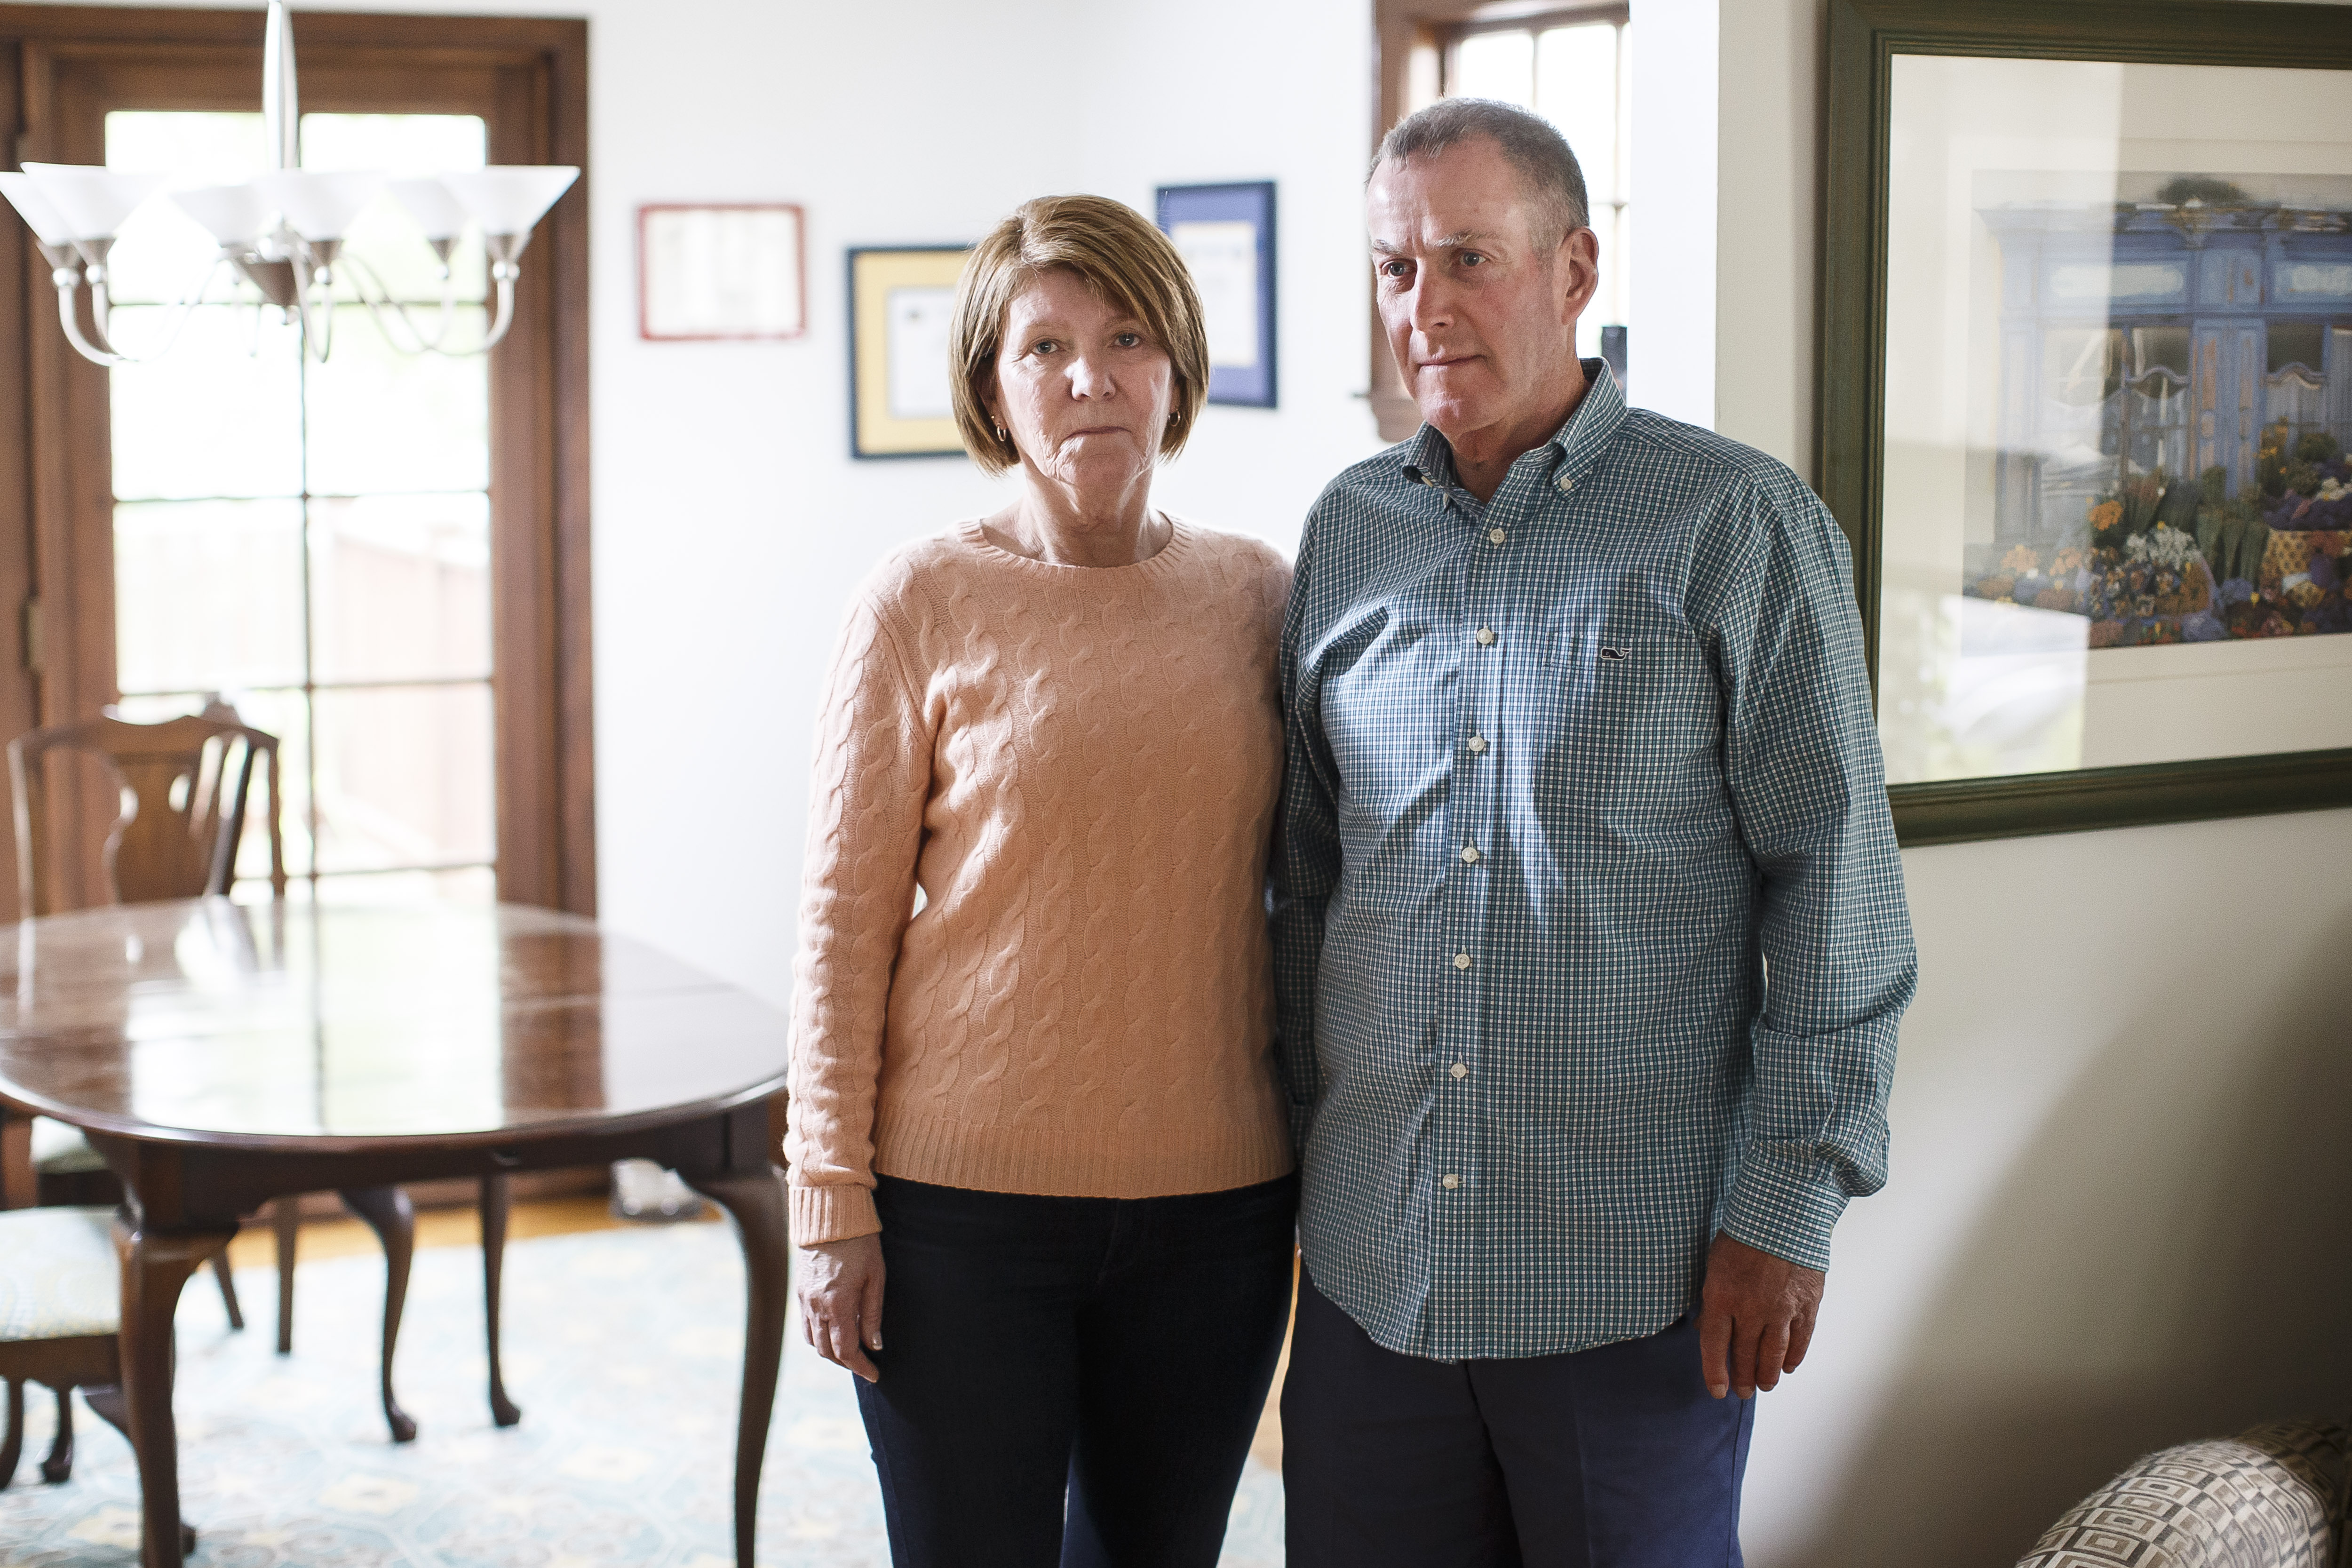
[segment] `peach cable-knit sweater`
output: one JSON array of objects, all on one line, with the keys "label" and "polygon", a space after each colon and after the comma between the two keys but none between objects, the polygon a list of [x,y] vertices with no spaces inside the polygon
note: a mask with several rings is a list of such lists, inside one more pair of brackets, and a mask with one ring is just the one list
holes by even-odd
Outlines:
[{"label": "peach cable-knit sweater", "polygon": [[873,1173],[990,1192],[1129,1198],[1223,1190],[1278,1178],[1294,1162],[1275,1071],[1265,880],[1282,763],[1275,647],[1291,573],[1274,550],[1177,521],[1171,542],[1147,562],[1118,568],[1057,567],[994,548],[975,521],[899,551],[866,584],[850,613],[822,701],[800,919],[787,1145],[793,1239],[804,1246],[877,1232]]}]

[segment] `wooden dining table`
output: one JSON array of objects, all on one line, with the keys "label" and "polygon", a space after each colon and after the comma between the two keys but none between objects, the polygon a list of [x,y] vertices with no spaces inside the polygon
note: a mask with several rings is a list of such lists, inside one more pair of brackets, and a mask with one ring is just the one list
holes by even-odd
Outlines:
[{"label": "wooden dining table", "polygon": [[98,909],[0,927],[0,1152],[22,1142],[35,1114],[78,1126],[122,1183],[126,1198],[117,1215],[124,1404],[143,1493],[143,1568],[183,1562],[173,1394],[174,1309],[184,1284],[264,1203],[288,1194],[650,1159],[673,1169],[734,1217],[747,1268],[747,1326],[734,1474],[738,1568],[751,1568],[759,1481],[774,1398],[788,1295],[785,1204],[769,1124],[769,1102],[783,1089],[788,1022],[772,1005],[590,920],[521,906],[328,907],[281,901],[246,906],[217,898]]}]

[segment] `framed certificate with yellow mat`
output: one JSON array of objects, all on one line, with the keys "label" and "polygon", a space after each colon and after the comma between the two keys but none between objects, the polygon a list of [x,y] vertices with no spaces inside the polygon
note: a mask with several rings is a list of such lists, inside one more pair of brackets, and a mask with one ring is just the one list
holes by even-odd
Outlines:
[{"label": "framed certificate with yellow mat", "polygon": [[961,456],[964,450],[952,416],[950,321],[954,289],[970,247],[961,246],[851,248],[847,255],[850,336],[851,448],[854,458]]}]

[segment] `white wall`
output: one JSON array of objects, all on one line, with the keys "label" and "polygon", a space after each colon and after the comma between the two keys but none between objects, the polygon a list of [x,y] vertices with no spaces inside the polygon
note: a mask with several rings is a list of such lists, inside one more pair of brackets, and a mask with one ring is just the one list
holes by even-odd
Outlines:
[{"label": "white wall", "polygon": [[[1210,1],[1174,6],[1048,0],[911,0],[883,6],[750,0],[328,0],[300,7],[583,16],[591,19],[593,500],[600,898],[603,918],[777,1001],[786,1000],[815,690],[848,594],[893,545],[1001,504],[1004,491],[960,458],[855,462],[846,456],[845,247],[975,239],[1023,198],[1091,188],[1150,210],[1154,184],[1271,178],[1278,181],[1280,409],[1213,408],[1160,490],[1161,501],[1211,526],[1255,532],[1292,549],[1304,510],[1330,473],[1378,447],[1363,391],[1366,279],[1356,194],[1370,126],[1369,20],[1361,0]],[[646,201],[794,200],[806,207],[811,331],[791,344],[646,344],[635,337],[635,206]]]},{"label": "white wall", "polygon": [[[848,594],[892,545],[997,505],[997,488],[960,458],[854,462],[847,454],[845,247],[974,239],[1021,198],[1080,184],[1087,120],[1076,0],[1003,0],[988,6],[775,5],[749,0],[596,0],[591,14],[593,478],[600,910],[606,919],[779,1002],[787,999],[809,743],[820,677]],[[634,209],[640,202],[795,200],[807,213],[809,333],[788,345],[645,343],[635,333]]]},{"label": "white wall", "polygon": [[[2140,1452],[2279,1416],[2342,1415],[2352,1403],[2352,811],[1933,847],[1904,857],[1922,963],[1922,987],[1903,1032],[1894,1100],[1893,1178],[1885,1192],[1848,1210],[1813,1357],[1760,1411],[1742,1533],[1753,1568],[1984,1568],[2011,1562],[2071,1503]],[[1812,470],[1820,0],[1734,0],[1722,5],[1716,407],[1718,428]]]},{"label": "white wall", "polygon": [[1726,0],[1634,0],[1632,28],[1631,126],[1633,213],[1629,254],[1630,316],[1626,381],[1629,402],[1691,424],[1716,428],[1717,205],[1707,197],[1717,187],[1718,131],[1717,120],[1718,40]]},{"label": "white wall", "polygon": [[1307,509],[1332,474],[1380,447],[1365,395],[1370,279],[1360,196],[1370,138],[1369,7],[1360,0],[1186,0],[1185,5],[1096,4],[1087,37],[1092,135],[1086,149],[1083,185],[1152,212],[1154,185],[1277,178],[1278,411],[1212,406],[1187,453],[1169,469],[1159,491],[1165,503],[1213,526],[1256,533],[1292,552]]},{"label": "white wall", "polygon": [[[1164,501],[1211,525],[1256,531],[1289,548],[1306,506],[1330,472],[1377,447],[1360,392],[1363,287],[1352,168],[1368,123],[1365,26],[1344,2],[1252,7],[1229,0],[1174,8],[1050,0],[861,6],[597,0],[593,14],[596,659],[602,910],[607,918],[781,1002],[786,995],[815,686],[848,593],[891,545],[1000,503],[1001,491],[960,458],[856,463],[846,458],[842,249],[849,245],[975,239],[1022,198],[1092,188],[1150,209],[1154,184],[1270,177],[1279,181],[1281,409],[1213,409],[1160,490]],[[631,211],[639,201],[704,198],[798,199],[809,211],[812,331],[803,342],[777,347],[642,344],[634,337]]]}]

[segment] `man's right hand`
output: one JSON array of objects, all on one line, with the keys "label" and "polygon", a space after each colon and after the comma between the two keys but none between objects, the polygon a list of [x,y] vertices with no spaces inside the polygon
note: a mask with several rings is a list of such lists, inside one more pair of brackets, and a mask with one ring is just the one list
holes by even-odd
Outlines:
[{"label": "man's right hand", "polygon": [[871,1383],[878,1383],[879,1372],[866,1352],[883,1349],[881,1324],[886,1266],[878,1234],[868,1235],[799,1248],[798,1291],[806,1341],[824,1357]]}]

